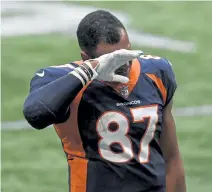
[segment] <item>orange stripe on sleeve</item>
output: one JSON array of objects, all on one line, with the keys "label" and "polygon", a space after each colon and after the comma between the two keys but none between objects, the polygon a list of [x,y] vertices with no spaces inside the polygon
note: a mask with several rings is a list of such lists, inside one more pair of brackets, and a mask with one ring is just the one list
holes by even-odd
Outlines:
[{"label": "orange stripe on sleeve", "polygon": [[161,92],[163,99],[164,104],[166,101],[167,95],[167,91],[161,79],[156,76],[153,74],[146,74],[149,78],[153,80]]}]

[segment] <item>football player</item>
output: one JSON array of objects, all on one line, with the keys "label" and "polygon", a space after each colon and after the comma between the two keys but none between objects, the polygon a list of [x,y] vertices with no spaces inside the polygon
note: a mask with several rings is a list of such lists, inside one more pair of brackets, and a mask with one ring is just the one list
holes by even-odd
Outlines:
[{"label": "football player", "polygon": [[172,111],[172,102],[176,87],[176,82],[170,62],[164,58],[147,55],[143,55],[141,51],[131,50],[131,46],[126,29],[116,17],[107,11],[99,10],[86,15],[79,24],[77,34],[82,60],[63,65],[48,67],[37,71],[30,84],[30,92],[25,101],[23,111],[26,119],[33,128],[40,129],[45,128],[52,124],[61,140],[66,154],[69,167],[69,192],[186,192],[184,169],[179,150]]}]

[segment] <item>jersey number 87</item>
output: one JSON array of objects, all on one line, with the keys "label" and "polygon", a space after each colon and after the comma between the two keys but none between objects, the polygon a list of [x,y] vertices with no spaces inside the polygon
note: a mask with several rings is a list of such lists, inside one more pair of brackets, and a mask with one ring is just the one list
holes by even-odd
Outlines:
[{"label": "jersey number 87", "polygon": [[[158,105],[153,105],[149,106],[144,106],[130,109],[131,114],[133,118],[133,123],[143,122],[145,118],[148,118],[148,125],[144,134],[140,141],[140,149],[139,154],[134,154],[133,149],[132,142],[128,135],[130,127],[128,118],[122,113],[117,111],[109,111],[104,113],[98,120],[96,129],[100,139],[98,143],[99,153],[101,157],[109,161],[116,163],[124,163],[128,162],[133,159],[137,155],[138,155],[138,159],[141,164],[148,163],[150,154],[149,145],[151,141],[154,136],[156,129],[156,124],[158,120]],[[113,143],[118,143],[122,148],[122,153],[117,153],[113,152],[110,147]],[[110,130],[109,127],[111,123],[116,123],[119,127],[114,131]]]}]

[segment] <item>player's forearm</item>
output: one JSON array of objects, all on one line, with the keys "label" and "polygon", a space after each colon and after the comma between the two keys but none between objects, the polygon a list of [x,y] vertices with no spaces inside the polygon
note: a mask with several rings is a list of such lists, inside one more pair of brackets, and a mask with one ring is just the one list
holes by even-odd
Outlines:
[{"label": "player's forearm", "polygon": [[166,164],[166,191],[169,192],[186,192],[186,185],[185,178],[185,174],[182,161],[180,157],[173,159],[168,161]]},{"label": "player's forearm", "polygon": [[68,108],[70,104],[82,88],[83,86],[81,82],[78,78],[73,75],[67,75],[36,90],[30,93],[26,99],[24,104],[24,108],[23,112],[26,119],[33,128],[41,129],[55,123],[59,123],[66,120],[68,118],[69,114]]},{"label": "player's forearm", "polygon": [[[69,107],[71,103],[83,87],[85,85],[91,80],[94,74],[90,69],[86,69],[83,64],[82,66],[75,68],[75,70],[65,76],[58,79],[30,93],[26,99],[24,104],[24,108],[23,112],[26,119],[33,128],[41,129],[53,124],[65,122],[69,116]],[[94,68],[99,62],[93,61],[91,64]]]}]

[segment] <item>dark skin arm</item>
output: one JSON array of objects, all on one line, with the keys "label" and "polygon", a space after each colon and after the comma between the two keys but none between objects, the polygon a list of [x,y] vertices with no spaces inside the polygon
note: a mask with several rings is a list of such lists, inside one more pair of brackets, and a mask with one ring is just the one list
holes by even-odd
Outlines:
[{"label": "dark skin arm", "polygon": [[183,164],[180,153],[177,139],[175,123],[174,119],[172,115],[172,102],[173,104],[172,100],[166,107],[164,110],[163,121],[163,129],[160,140],[160,144],[162,149],[165,161],[166,167],[166,192],[186,192],[186,188],[185,175]]}]

